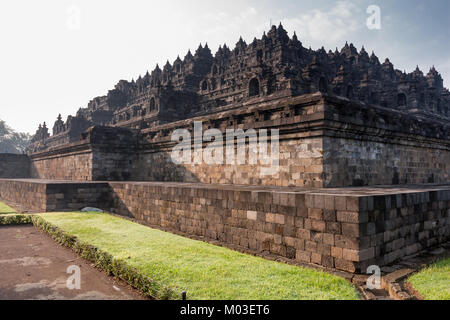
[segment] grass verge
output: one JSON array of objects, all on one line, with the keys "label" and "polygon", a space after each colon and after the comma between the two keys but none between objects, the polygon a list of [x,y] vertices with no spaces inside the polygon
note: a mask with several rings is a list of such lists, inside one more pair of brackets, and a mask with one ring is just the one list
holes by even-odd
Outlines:
[{"label": "grass verge", "polygon": [[12,214],[17,212],[12,208],[2,202],[0,202],[0,215],[3,214]]},{"label": "grass verge", "polygon": [[125,281],[140,291],[143,295],[151,298],[165,300],[172,299],[176,299],[177,295],[173,290],[151,279],[137,269],[132,267],[124,260],[115,258],[110,254],[93,246],[88,243],[80,241],[77,237],[69,234],[45,220],[42,216],[32,216],[32,221],[35,227],[49,234],[57,242],[72,249],[83,258],[94,263],[96,267],[112,275]]},{"label": "grass verge", "polygon": [[33,217],[34,225],[50,234],[60,243],[72,248],[88,260],[95,262],[97,266],[123,279],[148,296],[160,299],[179,299],[182,291],[187,291],[188,299],[257,300],[261,299],[274,300],[283,299],[302,300],[330,300],[359,299],[356,289],[344,279],[322,272],[271,261],[233,251],[229,249],[190,239],[157,230],[120,218],[108,214],[72,212],[74,213],[48,213]]},{"label": "grass verge", "polygon": [[32,220],[30,215],[20,214],[4,214],[0,215],[0,226],[16,225],[31,224]]},{"label": "grass verge", "polygon": [[413,287],[424,299],[429,300],[450,300],[450,258],[446,258],[424,269],[418,273],[410,277],[408,281]]}]

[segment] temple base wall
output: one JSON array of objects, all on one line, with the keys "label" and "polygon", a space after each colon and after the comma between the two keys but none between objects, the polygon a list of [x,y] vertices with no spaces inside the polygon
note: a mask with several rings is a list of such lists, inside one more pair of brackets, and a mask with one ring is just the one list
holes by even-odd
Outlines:
[{"label": "temple base wall", "polygon": [[114,200],[113,212],[129,216],[146,223],[231,245],[236,245],[253,251],[271,253],[299,262],[310,263],[355,273],[365,273],[368,266],[373,265],[384,266],[403,257],[450,240],[450,186],[430,191],[412,188],[400,190],[366,189],[356,190],[336,189],[332,191],[323,190],[300,191],[277,189],[207,187],[203,185],[188,185],[121,183],[111,183]]},{"label": "temple base wall", "polygon": [[65,180],[84,181],[93,181],[92,168],[94,165],[92,152],[86,151],[77,153],[61,154],[41,157],[43,158],[34,158],[31,163],[31,173],[30,177],[34,179]]},{"label": "temple base wall", "polygon": [[324,150],[323,163],[324,180],[322,184],[326,187],[354,186],[419,184],[436,183],[448,183],[450,179],[450,151],[446,145],[431,145],[408,141],[405,137],[404,141],[380,142],[369,140],[363,136],[358,139],[327,137],[323,139]]},{"label": "temple base wall", "polygon": [[[215,184],[224,184],[276,186],[323,187],[322,175],[323,169],[323,150],[321,138],[311,138],[309,139],[302,139],[280,140],[279,145],[279,158],[277,166],[269,166],[261,163],[258,158],[256,164],[249,164],[249,160],[242,164],[231,165],[226,163],[226,148],[221,149],[224,155],[224,164],[189,164],[175,165],[171,157],[170,150],[155,152],[142,152],[139,156],[131,180],[138,181],[161,181],[184,182],[195,182]],[[248,160],[249,149],[258,150],[259,146],[255,144],[251,147],[247,143],[246,152]]]},{"label": "temple base wall", "polygon": [[[253,185],[289,187],[336,187],[438,183],[448,183],[450,179],[450,145],[448,125],[432,119],[417,119],[404,112],[366,105],[333,96],[314,94],[225,111],[221,113],[171,123],[139,131],[123,128],[97,127],[90,128],[83,136],[83,141],[31,154],[31,178],[101,181],[163,181]],[[222,164],[175,164],[170,156],[176,144],[171,138],[173,131],[183,128],[193,133],[195,122],[201,122],[203,133],[209,128],[217,128],[223,133]],[[250,162],[251,150],[259,150],[247,140],[244,164],[227,164],[225,138],[229,128],[256,131],[278,129],[279,133],[278,169],[269,174],[263,174],[262,168],[267,168],[258,158],[256,164]],[[209,143],[203,142],[203,154]],[[192,143],[192,161],[195,151]]]},{"label": "temple base wall", "polygon": [[47,210],[46,195],[46,184],[42,183],[37,183],[30,180],[14,180],[0,179],[0,199],[10,204],[17,204],[17,209],[35,212],[44,212]]},{"label": "temple base wall", "polygon": [[450,181],[450,151],[436,146],[431,146],[377,142],[360,139],[325,137],[285,140],[280,141],[279,168],[270,174],[262,174],[269,166],[257,164],[213,165],[204,163],[199,165],[177,165],[173,162],[169,151],[152,151],[120,152],[91,149],[85,152],[64,154],[34,158],[31,162],[31,175],[27,177],[26,162],[20,164],[10,163],[17,167],[11,169],[4,166],[4,174],[12,172],[4,178],[35,178],[57,180],[92,181],[144,181],[193,182],[219,184],[257,185],[288,187],[333,187],[443,183]]},{"label": "temple base wall", "polygon": [[0,154],[0,178],[10,178],[14,179],[21,178],[28,178],[30,175],[30,160],[27,155],[7,154]]},{"label": "temple base wall", "polygon": [[38,213],[42,212],[57,211],[72,211],[79,210],[85,207],[100,207],[104,208],[110,206],[111,195],[109,185],[106,183],[93,182],[95,183],[58,182],[46,180],[34,180],[30,179],[18,180],[14,180],[0,179],[0,199],[16,207],[21,211],[34,212]]},{"label": "temple base wall", "polygon": [[134,218],[139,222],[178,232],[191,236],[199,236],[208,241],[217,241],[224,245],[262,254],[271,253],[295,262],[310,263],[354,273],[365,273],[368,266],[373,265],[383,266],[420,251],[450,240],[450,186],[413,186],[398,188],[356,188],[312,189],[209,185],[203,184],[136,182],[98,182],[86,183],[33,180],[0,180],[0,197],[10,203],[18,203],[29,210],[38,212],[76,210],[89,206],[98,207],[107,211]]}]

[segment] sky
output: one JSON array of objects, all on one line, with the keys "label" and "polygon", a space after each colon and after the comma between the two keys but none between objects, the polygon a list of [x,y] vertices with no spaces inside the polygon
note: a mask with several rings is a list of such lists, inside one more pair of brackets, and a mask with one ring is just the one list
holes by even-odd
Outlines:
[{"label": "sky", "polygon": [[[34,133],[39,123],[46,121],[51,129],[59,112],[64,120],[95,97],[104,95],[121,79],[130,80],[153,70],[157,63],[162,67],[168,60],[172,63],[179,54],[182,59],[190,48],[193,52],[199,45],[207,43],[214,54],[221,43],[233,47],[241,35],[248,43],[270,29],[270,25],[282,23],[291,37],[295,30],[304,47],[332,49],[342,48],[347,40],[359,49],[364,45],[369,54],[373,50],[382,63],[387,56],[397,69],[412,72],[417,65],[426,74],[433,64],[443,77],[445,86],[450,88],[450,0],[419,1],[415,0],[368,0],[342,1],[320,0],[311,1],[295,0],[248,0],[207,1],[201,0],[168,0],[164,1],[140,0],[39,0],[1,0],[0,5],[0,118],[17,131]],[[366,9],[373,4],[380,8],[380,29],[369,29],[366,22],[370,15]]]}]

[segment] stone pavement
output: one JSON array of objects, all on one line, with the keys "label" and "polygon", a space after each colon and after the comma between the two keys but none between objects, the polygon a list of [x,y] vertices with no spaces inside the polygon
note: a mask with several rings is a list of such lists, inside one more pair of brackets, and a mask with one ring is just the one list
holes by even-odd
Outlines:
[{"label": "stone pavement", "polygon": [[[51,238],[41,233],[32,226],[9,226],[0,228],[0,300],[126,300],[142,300],[143,298],[137,291],[96,269],[69,249],[62,247],[54,242]],[[81,273],[81,289],[69,290],[66,285],[67,279],[73,274],[68,274],[66,269],[70,266],[79,266]]]}]

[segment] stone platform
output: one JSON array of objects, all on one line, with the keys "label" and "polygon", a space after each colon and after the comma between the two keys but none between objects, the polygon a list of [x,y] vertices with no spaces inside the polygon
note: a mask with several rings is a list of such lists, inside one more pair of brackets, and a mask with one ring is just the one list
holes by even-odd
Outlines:
[{"label": "stone platform", "polygon": [[215,240],[227,245],[235,245],[259,252],[267,252],[300,262],[310,263],[355,273],[364,273],[369,265],[387,265],[403,257],[444,242],[450,238],[450,185],[387,186],[348,188],[293,188],[158,182],[89,182],[0,179],[0,198],[9,203],[15,203],[30,211],[54,211],[77,210],[87,206],[97,207],[122,215],[134,218],[142,222],[190,235],[201,236],[208,240]]},{"label": "stone platform", "polygon": [[87,206],[99,206],[103,207],[109,204],[110,198],[110,188],[108,183],[96,182],[57,181],[53,180],[27,179],[0,179],[0,198],[14,206],[19,211],[34,212],[67,211],[78,210]]}]

